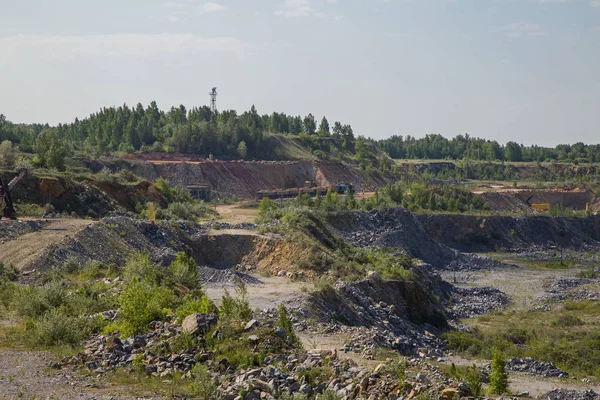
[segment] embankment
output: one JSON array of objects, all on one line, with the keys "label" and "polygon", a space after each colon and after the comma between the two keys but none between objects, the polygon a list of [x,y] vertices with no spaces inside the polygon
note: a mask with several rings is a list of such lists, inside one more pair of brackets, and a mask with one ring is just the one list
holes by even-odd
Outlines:
[{"label": "embankment", "polygon": [[87,166],[96,171],[106,167],[112,170],[126,169],[143,178],[154,182],[159,176],[165,179],[172,185],[178,184],[206,186],[221,196],[255,197],[258,191],[304,187],[307,181],[316,186],[338,185],[344,183],[353,183],[358,190],[370,191],[394,181],[393,176],[374,169],[365,171],[355,166],[344,163],[321,161],[213,161],[209,160],[199,161],[143,161],[122,160],[110,162],[89,161]]}]

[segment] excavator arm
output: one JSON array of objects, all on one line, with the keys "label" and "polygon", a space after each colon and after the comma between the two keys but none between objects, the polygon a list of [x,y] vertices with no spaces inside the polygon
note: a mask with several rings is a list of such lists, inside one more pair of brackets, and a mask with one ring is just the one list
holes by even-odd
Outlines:
[{"label": "excavator arm", "polygon": [[12,201],[11,192],[12,188],[22,180],[28,173],[27,169],[20,169],[18,175],[7,184],[6,185],[0,176],[0,209],[2,209],[2,214],[0,217],[3,216],[10,219],[16,219],[16,212]]},{"label": "excavator arm", "polygon": [[13,179],[8,183],[8,189],[9,191],[25,177],[28,175],[28,170],[24,168],[23,168],[19,170],[19,174]]}]

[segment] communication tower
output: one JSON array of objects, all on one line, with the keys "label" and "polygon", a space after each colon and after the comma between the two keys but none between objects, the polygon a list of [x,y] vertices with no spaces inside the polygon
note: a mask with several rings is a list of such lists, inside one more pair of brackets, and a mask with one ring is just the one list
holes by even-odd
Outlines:
[{"label": "communication tower", "polygon": [[213,87],[211,92],[209,94],[211,100],[210,104],[210,108],[213,113],[215,113],[217,112],[216,103],[216,98],[218,94],[217,92],[217,88],[215,87]]}]

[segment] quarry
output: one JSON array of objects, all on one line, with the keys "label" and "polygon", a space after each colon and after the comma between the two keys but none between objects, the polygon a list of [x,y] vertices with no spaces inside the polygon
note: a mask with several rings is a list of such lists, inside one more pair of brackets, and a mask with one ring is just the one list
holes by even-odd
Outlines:
[{"label": "quarry", "polygon": [[[398,178],[393,172],[365,171],[345,163],[310,161],[217,161],[185,158],[163,159],[77,160],[96,175],[71,177],[31,174],[11,191],[18,213],[26,202],[44,208],[44,214],[0,221],[0,264],[5,282],[0,358],[2,362],[0,398],[26,397],[46,390],[49,398],[166,398],[169,386],[177,398],[270,399],[282,398],[357,399],[484,398],[480,386],[489,384],[491,345],[504,348],[512,398],[597,399],[597,365],[582,363],[566,349],[588,346],[579,335],[593,335],[600,292],[597,263],[600,244],[600,218],[593,212],[599,204],[593,191],[583,188],[514,188],[508,183],[466,184],[485,200],[489,211],[464,213],[416,212],[397,206],[366,210],[298,208],[299,197],[257,201],[257,192],[307,187],[306,183],[327,189],[346,181],[354,183],[354,193],[342,192],[340,198],[372,199]],[[136,281],[130,274],[152,274],[155,290],[170,284],[177,265],[191,265],[170,291],[181,298],[171,312],[152,314],[149,326],[134,330],[120,322],[132,317],[121,302]],[[227,201],[214,200],[201,220],[155,219],[139,209],[141,202],[167,209],[174,195],[157,182],[160,177],[171,185],[208,187],[215,198],[232,198]],[[67,344],[59,336],[78,323],[86,333]],[[583,215],[550,215],[548,209],[558,206]],[[53,308],[68,310],[63,322],[52,321]],[[116,178],[125,171],[139,177],[134,183]],[[415,171],[438,168],[435,164],[409,165]],[[213,306],[192,307],[196,295]],[[53,348],[59,343],[67,347],[60,356]],[[82,306],[74,301],[96,301],[96,306]],[[34,336],[43,328],[51,339]],[[232,307],[233,316],[224,314],[223,307]],[[548,204],[547,210],[538,210],[534,204]],[[35,307],[50,307],[49,315]],[[54,303],[43,305],[44,295]],[[79,317],[75,307],[85,307]],[[237,348],[228,354],[225,345]]]}]

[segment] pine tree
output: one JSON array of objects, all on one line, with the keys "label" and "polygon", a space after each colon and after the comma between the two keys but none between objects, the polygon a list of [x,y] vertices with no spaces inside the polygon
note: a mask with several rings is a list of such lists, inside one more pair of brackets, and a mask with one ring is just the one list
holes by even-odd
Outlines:
[{"label": "pine tree", "polygon": [[505,362],[499,350],[495,349],[493,353],[492,367],[492,371],[490,377],[490,382],[489,387],[492,394],[502,394],[507,392],[508,388],[508,375],[505,369]]}]

